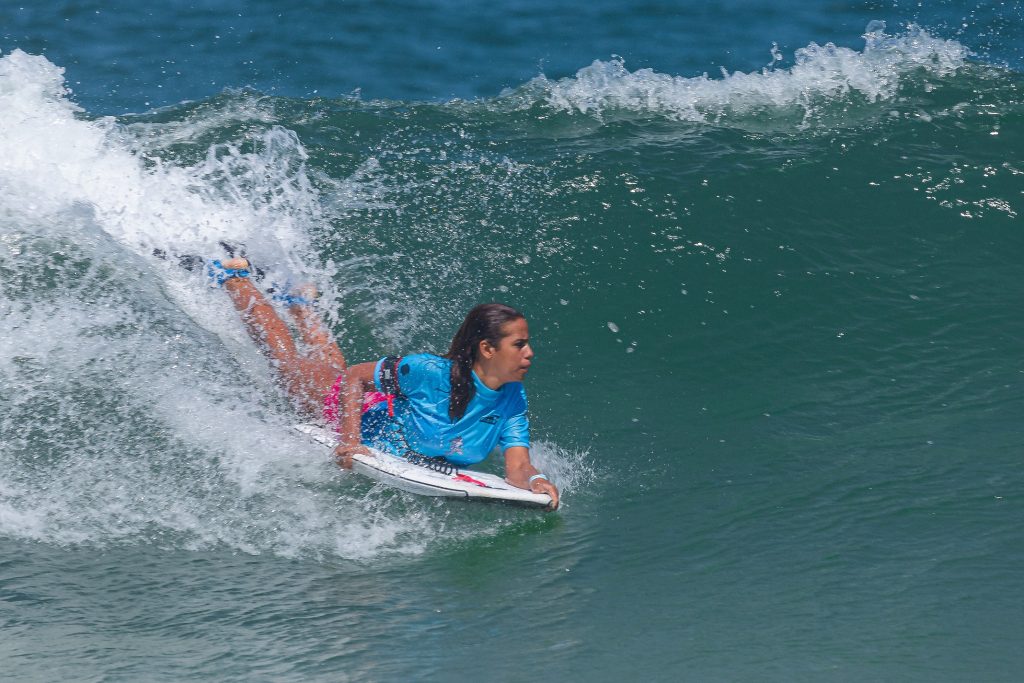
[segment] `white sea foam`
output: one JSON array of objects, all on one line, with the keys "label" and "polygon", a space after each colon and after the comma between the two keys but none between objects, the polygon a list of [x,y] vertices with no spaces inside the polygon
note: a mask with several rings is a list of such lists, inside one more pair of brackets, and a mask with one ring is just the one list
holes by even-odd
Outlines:
[{"label": "white sea foam", "polygon": [[909,75],[916,73],[939,78],[951,75],[964,66],[970,51],[955,40],[936,38],[923,29],[912,24],[903,35],[887,35],[881,22],[872,22],[864,36],[865,48],[858,51],[828,43],[824,45],[813,43],[796,51],[793,66],[784,69],[768,67],[756,72],[723,73],[720,78],[675,76],[644,69],[628,71],[622,59],[598,61],[578,71],[574,77],[552,81],[540,75],[526,87],[527,92],[537,93],[547,105],[557,110],[601,117],[616,111],[625,111],[695,122],[719,122],[730,116],[740,117],[794,108],[802,112],[805,118],[814,114],[824,103],[853,97],[873,102],[894,98]]},{"label": "white sea foam", "polygon": [[[112,119],[87,120],[69,99],[63,82],[63,69],[43,58],[17,50],[0,58],[0,186],[5,191],[5,212],[21,216],[29,223],[50,220],[74,205],[91,212],[100,229],[143,255],[155,247],[212,253],[220,238],[256,244],[284,259],[289,267],[298,267],[294,255],[307,253],[303,222],[320,210],[305,171],[305,151],[292,131],[272,126],[244,141],[256,151],[242,151],[240,141],[212,145],[204,161],[190,166],[176,165],[146,153],[156,137],[144,127],[138,131],[148,145]],[[181,124],[171,127],[175,140],[187,136]]]}]

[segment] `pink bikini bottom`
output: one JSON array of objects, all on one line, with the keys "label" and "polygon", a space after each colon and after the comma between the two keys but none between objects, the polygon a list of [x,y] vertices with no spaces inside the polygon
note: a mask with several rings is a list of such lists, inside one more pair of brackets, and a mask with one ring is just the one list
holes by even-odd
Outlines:
[{"label": "pink bikini bottom", "polygon": [[[339,375],[336,379],[327,395],[325,396],[323,404],[323,417],[326,423],[333,427],[336,431],[340,431],[340,392],[345,375]],[[395,396],[375,391],[364,393],[362,412],[366,412],[373,406],[383,402],[387,402],[389,416],[394,416],[393,400]]]}]

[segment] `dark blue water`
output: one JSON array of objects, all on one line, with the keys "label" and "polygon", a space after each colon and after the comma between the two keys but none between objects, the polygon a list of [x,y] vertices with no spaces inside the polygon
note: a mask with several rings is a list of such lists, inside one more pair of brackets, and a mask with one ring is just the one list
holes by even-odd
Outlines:
[{"label": "dark blue water", "polygon": [[777,44],[784,63],[809,42],[861,48],[860,36],[869,21],[888,21],[893,28],[914,21],[962,43],[989,62],[1022,66],[1020,8],[1005,2],[980,3],[941,1],[922,6],[918,2],[780,3],[751,0],[699,3],[646,2],[635,4],[519,1],[479,6],[462,2],[312,2],[294,5],[236,2],[188,2],[172,8],[142,8],[131,2],[48,3],[44,6],[7,4],[0,33],[5,53],[17,47],[65,67],[77,100],[95,114],[144,110],[212,96],[226,89],[246,88],[293,97],[340,97],[356,93],[370,99],[445,101],[452,98],[489,97],[542,73],[552,77],[566,77],[594,60],[620,55],[631,69],[650,68],[662,73],[692,76],[724,70],[750,72],[772,63],[771,46]]},{"label": "dark blue water", "polygon": [[[60,3],[0,7],[0,673],[11,680],[565,680],[1017,680],[1024,623],[1022,472],[1024,368],[1021,359],[1024,39],[1020,5],[999,2],[673,3],[518,3],[482,5],[448,2],[307,3],[301,6],[216,2],[145,8],[133,3]],[[502,299],[527,311],[538,356],[528,381],[535,459],[564,490],[564,509],[554,514],[416,498],[337,470],[327,452],[289,429],[296,418],[221,292],[151,256],[154,248],[211,255],[222,238],[245,242],[274,279],[311,278],[322,289],[321,310],[353,363],[389,353],[443,351],[466,309],[483,300]]]}]

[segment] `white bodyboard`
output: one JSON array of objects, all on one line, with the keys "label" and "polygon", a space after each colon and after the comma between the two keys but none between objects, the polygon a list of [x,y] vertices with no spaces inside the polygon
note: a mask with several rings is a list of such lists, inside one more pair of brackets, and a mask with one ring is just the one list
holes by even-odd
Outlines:
[{"label": "white bodyboard", "polygon": [[[446,474],[386,453],[370,448],[371,455],[353,454],[353,471],[396,488],[420,495],[453,497],[489,501],[499,501],[529,506],[546,507],[551,501],[549,494],[539,494],[512,486],[500,477],[491,474],[459,470]],[[293,427],[317,442],[332,448],[337,444],[337,434],[316,424],[300,424]]]}]

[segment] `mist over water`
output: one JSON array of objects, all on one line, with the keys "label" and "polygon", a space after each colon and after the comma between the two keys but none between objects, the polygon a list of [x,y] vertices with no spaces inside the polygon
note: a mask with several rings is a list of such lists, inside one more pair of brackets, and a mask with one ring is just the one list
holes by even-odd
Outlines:
[{"label": "mist over water", "polygon": [[[234,81],[212,92],[200,76],[174,76],[175,95],[125,107],[81,79],[114,77],[75,60],[0,43],[0,581],[1,665],[19,680],[42,680],[46,670],[88,680],[390,680],[401,677],[517,679],[523,656],[539,663],[545,676],[618,681],[627,670],[645,679],[818,680],[1012,680],[1019,667],[1020,579],[1008,569],[1020,561],[1022,414],[1020,217],[1024,188],[1019,35],[1004,30],[1015,10],[953,8],[908,12],[895,3],[837,37],[854,10],[834,21],[787,9],[808,37],[796,45],[766,13],[760,20],[761,63],[740,68],[667,69],[600,52],[471,94],[394,97]],[[526,310],[538,356],[528,379],[535,462],[563,488],[563,510],[556,515],[412,497],[338,470],[327,451],[289,428],[297,418],[222,292],[174,264],[176,253],[219,257],[224,239],[243,244],[274,283],[309,279],[320,287],[322,311],[352,363],[390,353],[443,352],[466,310],[479,301],[502,300]],[[747,54],[722,22],[706,39]],[[406,81],[367,78],[367,92],[402,92]],[[157,57],[141,38],[117,40],[141,53],[140,68]],[[223,53],[253,61],[255,47],[241,38]],[[313,41],[303,55],[329,62],[335,48]],[[359,6],[351,11],[384,22],[387,10]],[[79,30],[103,24],[68,9]],[[466,34],[463,54],[473,54],[480,36]]]}]

